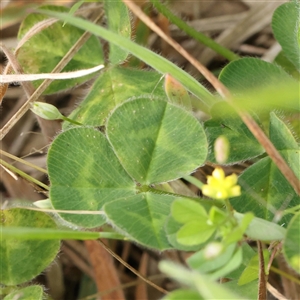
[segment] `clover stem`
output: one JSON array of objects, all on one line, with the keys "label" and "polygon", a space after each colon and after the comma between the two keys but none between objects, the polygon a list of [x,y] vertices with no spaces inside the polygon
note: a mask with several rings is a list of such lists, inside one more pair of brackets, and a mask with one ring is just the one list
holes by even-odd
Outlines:
[{"label": "clover stem", "polygon": [[233,215],[233,209],[228,198],[227,197],[224,201],[225,203],[226,209],[229,214],[229,215]]},{"label": "clover stem", "polygon": [[61,117],[63,120],[76,125],[83,125],[83,124],[71,119],[64,116]]},{"label": "clover stem", "polygon": [[149,193],[161,195],[171,196],[179,198],[184,198],[193,200],[203,205],[208,205],[209,208],[214,205],[218,207],[222,207],[223,205],[223,200],[222,202],[217,200],[212,199],[208,199],[196,197],[188,196],[180,194],[168,192],[166,191],[156,189],[147,185],[143,185],[141,186],[136,186],[136,189],[137,193]]}]

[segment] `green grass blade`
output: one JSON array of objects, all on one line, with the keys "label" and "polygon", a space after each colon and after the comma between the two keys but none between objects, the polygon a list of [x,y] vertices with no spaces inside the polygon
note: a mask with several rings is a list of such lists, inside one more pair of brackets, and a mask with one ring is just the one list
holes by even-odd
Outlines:
[{"label": "green grass blade", "polygon": [[1,230],[2,239],[7,239],[30,240],[57,240],[64,239],[87,240],[93,240],[101,238],[106,238],[119,239],[124,240],[124,236],[117,233],[109,232],[95,232],[85,231],[65,230],[61,230],[49,228],[42,228],[20,227],[3,227]]}]

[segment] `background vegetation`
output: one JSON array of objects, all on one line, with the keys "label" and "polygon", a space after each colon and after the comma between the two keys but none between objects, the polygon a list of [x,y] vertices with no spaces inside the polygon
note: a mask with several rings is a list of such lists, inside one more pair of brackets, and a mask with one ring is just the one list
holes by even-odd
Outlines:
[{"label": "background vegetation", "polygon": [[[31,2],[11,1],[2,6],[1,34],[2,42],[1,112],[0,195],[2,203],[1,218],[1,295],[6,299],[97,299],[219,299],[297,299],[299,292],[299,221],[299,133],[299,7],[296,1],[259,2],[237,1],[172,1],[165,3],[153,0],[144,2],[100,1]],[[33,78],[26,74],[48,74]]]}]

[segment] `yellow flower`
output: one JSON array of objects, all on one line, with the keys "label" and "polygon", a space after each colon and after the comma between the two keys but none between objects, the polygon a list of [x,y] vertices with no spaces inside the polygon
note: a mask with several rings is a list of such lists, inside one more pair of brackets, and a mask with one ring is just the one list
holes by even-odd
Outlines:
[{"label": "yellow flower", "polygon": [[225,177],[225,174],[222,168],[217,168],[213,171],[212,176],[207,176],[207,184],[202,186],[202,192],[203,194],[212,198],[217,199],[223,200],[231,197],[235,197],[241,195],[241,189],[239,185],[236,185],[238,179],[236,174],[233,174],[229,176]]}]

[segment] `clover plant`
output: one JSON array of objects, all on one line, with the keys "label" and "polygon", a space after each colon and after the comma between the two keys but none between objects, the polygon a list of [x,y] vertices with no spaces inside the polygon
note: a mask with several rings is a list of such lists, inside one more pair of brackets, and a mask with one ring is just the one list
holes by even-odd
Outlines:
[{"label": "clover plant", "polygon": [[[49,119],[64,119],[63,128],[50,145],[47,160],[47,168],[50,182],[49,199],[35,204],[42,211],[33,211],[21,201],[16,207],[1,210],[2,239],[1,248],[0,281],[5,299],[14,299],[15,293],[22,292],[22,299],[42,299],[43,295],[39,286],[18,287],[40,274],[55,258],[58,252],[61,238],[96,239],[103,237],[124,239],[156,251],[175,249],[194,252],[187,260],[188,268],[165,261],[160,266],[162,271],[186,286],[170,293],[163,299],[254,299],[261,291],[261,259],[259,248],[249,246],[249,240],[270,244],[281,243],[284,256],[290,267],[300,274],[300,204],[299,191],[295,190],[237,113],[235,107],[248,112],[265,133],[296,177],[300,179],[299,138],[286,120],[289,115],[299,112],[299,53],[300,49],[299,4],[295,1],[282,4],[274,13],[272,24],[274,35],[282,48],[281,55],[286,59],[271,63],[255,58],[238,58],[236,54],[228,55],[232,60],[221,71],[219,79],[231,92],[231,105],[216,94],[211,92],[190,75],[168,60],[131,40],[130,14],[125,4],[119,1],[104,1],[104,9],[107,19],[106,28],[74,15],[65,8],[58,6],[46,6],[28,15],[18,31],[21,39],[32,27],[51,16],[60,20],[34,35],[19,50],[18,59],[26,73],[46,73],[51,71],[85,30],[93,34],[67,65],[65,71],[87,68],[104,63],[106,67],[97,74],[84,99],[66,118],[55,109],[38,102],[32,106],[32,111]],[[194,182],[202,191],[202,197],[191,197],[176,193],[168,183],[181,178]],[[52,94],[71,88],[89,79],[90,75],[79,79],[53,81],[44,94]],[[205,185],[189,175],[207,163],[213,164],[215,169]],[[221,166],[246,162],[251,162],[239,177],[234,174],[226,176]],[[132,55],[152,68],[145,70],[125,66]],[[201,108],[208,116],[206,121],[197,120],[192,107]],[[107,233],[90,230],[105,224],[111,225],[114,231]],[[99,37],[109,44],[108,56],[104,56]],[[271,253],[264,249],[263,258],[266,266]],[[216,283],[219,278],[227,278],[226,283]],[[222,54],[223,48],[214,45],[214,49]],[[220,151],[226,153],[225,158],[219,159]],[[50,209],[52,213],[42,212],[43,208]],[[35,88],[42,83],[37,80]],[[290,64],[286,69],[285,60]],[[289,73],[291,64],[294,71]]]}]

